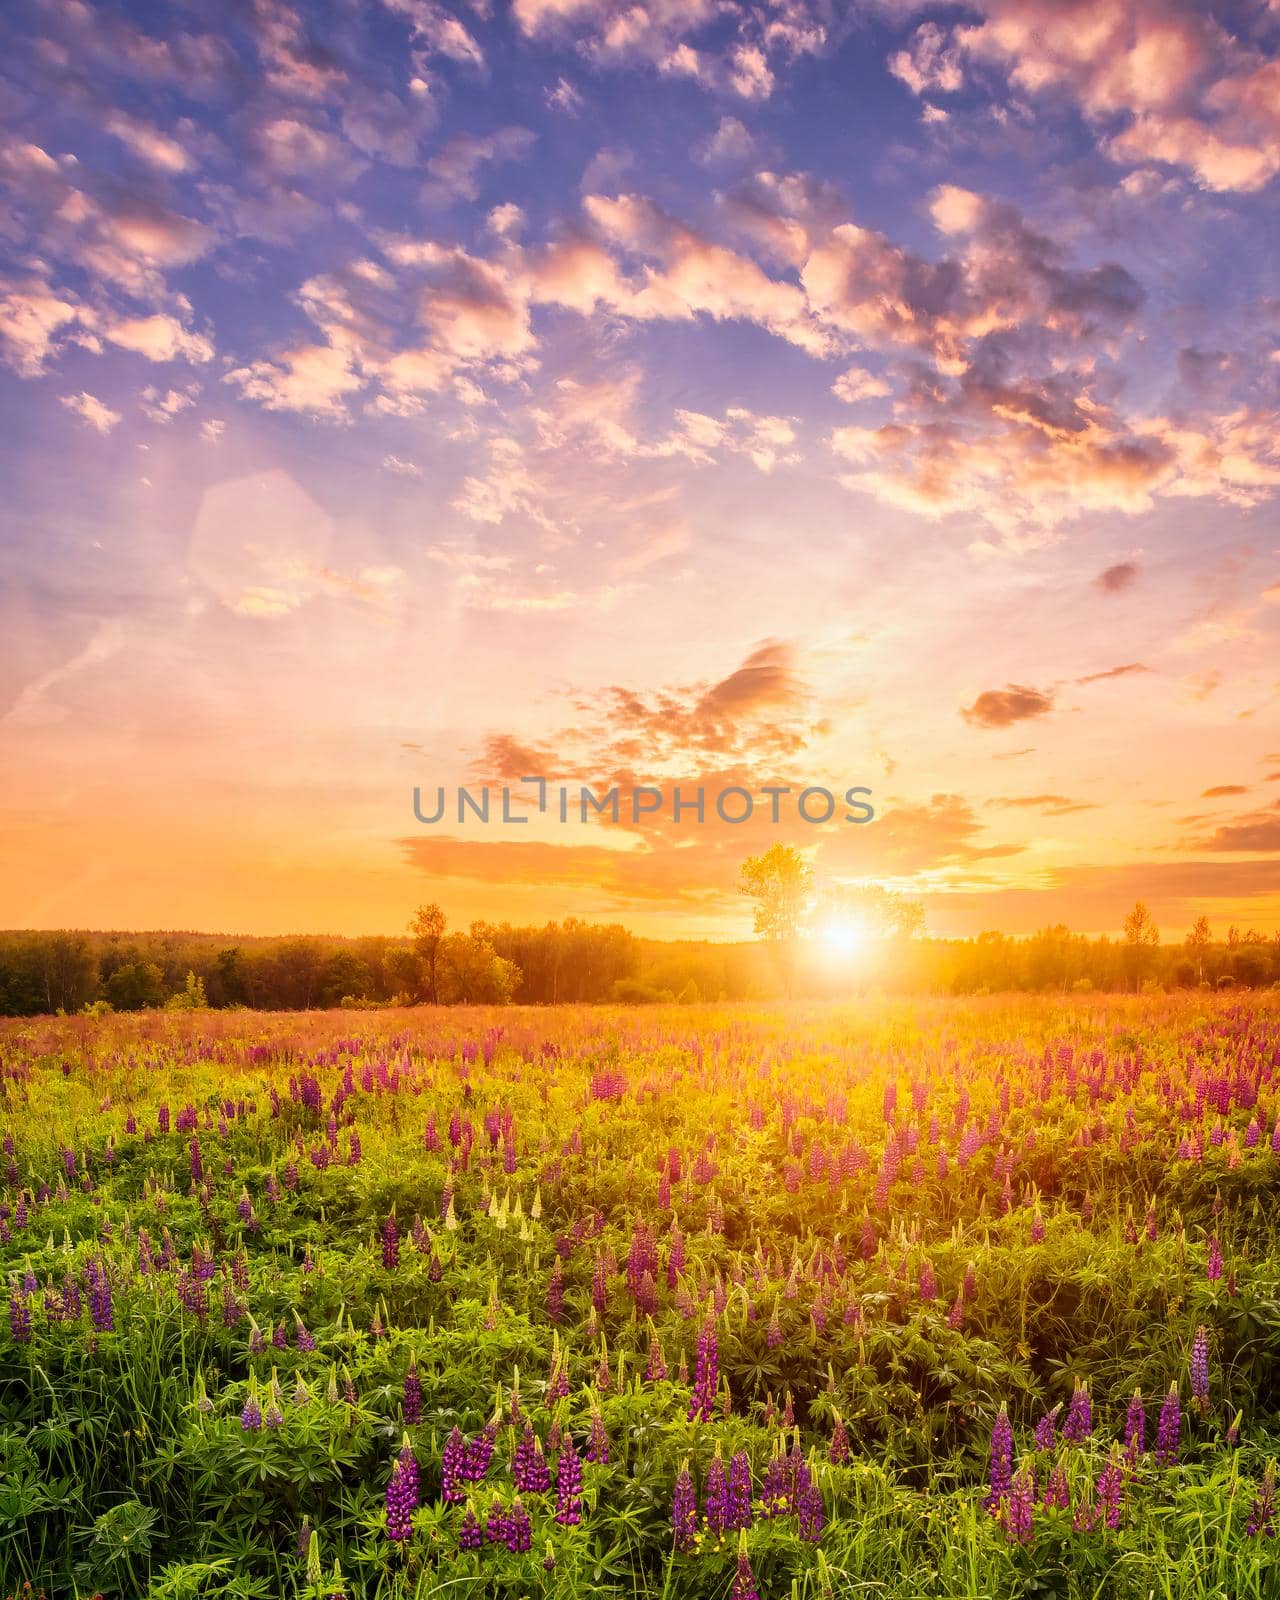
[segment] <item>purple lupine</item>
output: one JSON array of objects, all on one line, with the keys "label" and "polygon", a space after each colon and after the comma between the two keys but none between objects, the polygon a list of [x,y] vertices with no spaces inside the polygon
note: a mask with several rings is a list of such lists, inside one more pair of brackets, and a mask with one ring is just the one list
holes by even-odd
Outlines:
[{"label": "purple lupine", "polygon": [[516,1496],[513,1500],[506,1522],[506,1531],[505,1540],[508,1551],[513,1554],[523,1554],[530,1550],[532,1542],[532,1528],[531,1521],[520,1499]]},{"label": "purple lupine", "polygon": [[721,1451],[718,1445],[709,1467],[704,1496],[704,1516],[708,1532],[719,1539],[728,1531],[730,1512],[728,1485]]},{"label": "purple lupine", "polygon": [[660,1382],[665,1380],[667,1376],[667,1369],[660,1341],[655,1329],[650,1335],[648,1362],[645,1373],[645,1379],[649,1382]]},{"label": "purple lupine", "polygon": [[582,1467],[571,1436],[566,1436],[557,1464],[557,1490],[555,1520],[563,1526],[575,1525],[581,1521],[581,1503]]},{"label": "purple lupine", "polygon": [[512,1464],[513,1477],[517,1489],[522,1493],[543,1493],[548,1489],[550,1480],[549,1470],[540,1445],[530,1424],[526,1423],[523,1433],[517,1445]]},{"label": "purple lupine", "polygon": [[9,1301],[9,1320],[11,1336],[15,1343],[25,1343],[31,1340],[31,1309],[30,1298],[16,1286],[11,1289]]},{"label": "purple lupine", "polygon": [[1056,1422],[1063,1405],[1060,1401],[1052,1410],[1042,1415],[1035,1426],[1034,1435],[1035,1446],[1038,1451],[1051,1451],[1054,1447],[1056,1439]]},{"label": "purple lupine", "polygon": [[384,1223],[381,1233],[381,1247],[383,1267],[388,1271],[395,1271],[399,1262],[399,1231],[393,1206]]},{"label": "purple lupine", "polygon": [[1029,1463],[1024,1462],[1013,1478],[1006,1508],[1005,1525],[1006,1540],[1012,1544],[1026,1545],[1032,1543],[1034,1514],[1034,1473]]},{"label": "purple lupine", "polygon": [[1070,1502],[1070,1492],[1064,1464],[1060,1460],[1054,1467],[1046,1484],[1042,1502],[1045,1509],[1068,1509]]},{"label": "purple lupine", "polygon": [[695,1549],[697,1533],[697,1505],[695,1489],[689,1467],[686,1461],[678,1473],[674,1487],[671,1517],[674,1549],[682,1553],[690,1553]]},{"label": "purple lupine", "polygon": [[820,1488],[806,1464],[801,1463],[797,1475],[796,1507],[798,1532],[801,1539],[810,1543],[819,1543],[825,1523],[825,1508]]},{"label": "purple lupine", "polygon": [[1222,1280],[1224,1264],[1218,1236],[1215,1232],[1209,1240],[1206,1267],[1206,1277],[1210,1283]]},{"label": "purple lupine", "polygon": [[1098,1513],[1103,1519],[1107,1528],[1113,1530],[1118,1528],[1123,1508],[1124,1476],[1119,1447],[1113,1444],[1108,1460],[1097,1481],[1095,1493]]},{"label": "purple lupine", "polygon": [[1207,1330],[1203,1325],[1198,1327],[1194,1336],[1190,1360],[1190,1379],[1191,1393],[1193,1401],[1202,1414],[1207,1410],[1209,1395],[1208,1338]]},{"label": "purple lupine", "polygon": [[1006,1405],[1002,1404],[992,1429],[989,1459],[989,1493],[985,1501],[986,1508],[993,1511],[1001,1505],[1011,1489],[1013,1435]]},{"label": "purple lupine", "polygon": [[240,1419],[242,1431],[258,1431],[262,1426],[262,1412],[256,1396],[250,1393],[243,1406]]},{"label": "purple lupine", "polygon": [[836,1413],[831,1442],[828,1448],[828,1459],[835,1465],[843,1465],[849,1460],[850,1448],[846,1425],[841,1415]]},{"label": "purple lupine", "polygon": [[1093,1428],[1091,1403],[1087,1385],[1077,1379],[1063,1428],[1063,1439],[1073,1443],[1080,1443],[1091,1435]]},{"label": "purple lupine", "polygon": [[688,1421],[710,1421],[718,1388],[718,1345],[714,1313],[708,1312],[699,1337],[694,1387],[688,1412]]},{"label": "purple lupine", "polygon": [[447,1439],[442,1452],[441,1463],[442,1497],[448,1503],[460,1503],[464,1497],[461,1485],[465,1480],[467,1463],[467,1443],[459,1427],[455,1425]]},{"label": "purple lupine", "polygon": [[749,1558],[745,1549],[741,1549],[738,1556],[735,1577],[732,1586],[730,1600],[760,1600],[759,1592]]},{"label": "purple lupine", "polygon": [[480,1550],[484,1541],[484,1535],[479,1522],[472,1508],[468,1507],[461,1520],[458,1531],[458,1546],[460,1551],[465,1552]]},{"label": "purple lupine", "polygon": [[396,1459],[386,1490],[387,1537],[395,1543],[412,1537],[411,1516],[419,1503],[419,1466],[407,1441]]},{"label": "purple lupine", "polygon": [[726,1526],[729,1531],[737,1531],[751,1527],[752,1522],[751,1493],[752,1488],[750,1462],[746,1453],[739,1451],[730,1458],[727,1476],[727,1511]]},{"label": "purple lupine", "polygon": [[316,1348],[316,1341],[295,1311],[296,1335],[296,1347],[301,1352],[313,1352]]},{"label": "purple lupine", "polygon": [[608,1436],[602,1415],[597,1409],[592,1411],[590,1430],[586,1457],[589,1462],[600,1465],[607,1465],[610,1457]]},{"label": "purple lupine", "polygon": [[402,1399],[403,1419],[406,1425],[416,1425],[421,1419],[422,1389],[416,1366],[416,1357],[411,1353],[404,1381]]},{"label": "purple lupine", "polygon": [[1163,1402],[1159,1416],[1157,1432],[1156,1455],[1157,1465],[1163,1466],[1176,1464],[1178,1457],[1181,1426],[1181,1414],[1178,1390],[1176,1382],[1170,1388]]},{"label": "purple lupine", "polygon": [[481,1482],[487,1474],[497,1434],[497,1423],[492,1421],[472,1440],[467,1443],[462,1476],[469,1482]]},{"label": "purple lupine", "polygon": [[1261,1537],[1272,1538],[1276,1537],[1277,1495],[1275,1458],[1270,1458],[1267,1463],[1258,1495],[1254,1499],[1246,1524],[1246,1535],[1251,1538]]},{"label": "purple lupine", "polygon": [[1146,1418],[1145,1407],[1140,1390],[1136,1388],[1127,1408],[1124,1430],[1124,1440],[1129,1463],[1135,1462],[1145,1449],[1145,1438]]}]

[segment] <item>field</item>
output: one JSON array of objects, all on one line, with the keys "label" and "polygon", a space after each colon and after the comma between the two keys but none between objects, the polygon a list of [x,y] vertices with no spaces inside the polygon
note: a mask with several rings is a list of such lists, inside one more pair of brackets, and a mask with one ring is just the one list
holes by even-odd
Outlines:
[{"label": "field", "polygon": [[1280,1447],[1280,1014],[1275,996],[1178,996],[861,1003],[851,1006],[160,1014],[13,1022],[0,1029],[0,1241],[8,1303],[0,1328],[0,1593],[250,1597],[569,1596],[755,1597],[1203,1597],[1280,1595],[1274,1458]]}]

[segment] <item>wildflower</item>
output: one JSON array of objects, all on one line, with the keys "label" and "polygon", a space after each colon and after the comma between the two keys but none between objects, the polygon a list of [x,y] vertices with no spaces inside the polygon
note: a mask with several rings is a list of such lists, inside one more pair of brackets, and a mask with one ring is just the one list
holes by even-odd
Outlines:
[{"label": "wildflower", "polygon": [[798,1531],[801,1539],[811,1543],[818,1543],[825,1524],[825,1509],[820,1488],[807,1466],[802,1464],[798,1477],[796,1504]]},{"label": "wildflower", "polygon": [[446,1502],[459,1503],[464,1497],[460,1485],[466,1479],[467,1456],[467,1443],[459,1428],[455,1425],[447,1439],[442,1452],[441,1463],[442,1496]]},{"label": "wildflower", "polygon": [[688,1413],[688,1421],[709,1421],[712,1415],[715,1398],[718,1388],[718,1346],[714,1314],[709,1312],[704,1322],[698,1343],[695,1383]]},{"label": "wildflower", "polygon": [[842,1465],[849,1460],[850,1450],[847,1430],[842,1416],[837,1412],[833,1429],[831,1442],[828,1449],[828,1458],[834,1465]]},{"label": "wildflower", "polygon": [[263,1420],[260,1406],[256,1396],[251,1393],[246,1399],[241,1414],[241,1426],[243,1431],[258,1431],[262,1426]]},{"label": "wildflower", "polygon": [[1127,1455],[1131,1465],[1142,1454],[1145,1447],[1145,1434],[1146,1420],[1144,1404],[1140,1390],[1135,1389],[1127,1410],[1124,1431],[1124,1437]]},{"label": "wildflower", "polygon": [[674,1549],[683,1553],[691,1553],[695,1547],[697,1531],[697,1504],[693,1480],[686,1461],[682,1466],[675,1482],[672,1507],[672,1528]]},{"label": "wildflower", "polygon": [[459,1550],[464,1552],[475,1551],[482,1547],[484,1536],[479,1522],[472,1509],[468,1507],[461,1520],[458,1531],[458,1542]]},{"label": "wildflower", "polygon": [[580,1520],[580,1494],[582,1482],[582,1472],[581,1463],[574,1447],[572,1437],[568,1435],[565,1439],[557,1464],[557,1495],[555,1520],[563,1526],[576,1525]]},{"label": "wildflower", "polygon": [[752,1482],[749,1458],[745,1452],[737,1452],[730,1459],[727,1477],[727,1509],[726,1526],[728,1530],[736,1531],[750,1527],[752,1522],[751,1497]]},{"label": "wildflower", "polygon": [[1037,1423],[1034,1432],[1035,1447],[1039,1451],[1050,1451],[1054,1448],[1056,1423],[1058,1415],[1062,1408],[1061,1401],[1052,1410],[1044,1414]]},{"label": "wildflower", "polygon": [[730,1600],[760,1600],[759,1593],[752,1568],[746,1550],[741,1548],[738,1556],[735,1576],[731,1590]]},{"label": "wildflower", "polygon": [[1087,1386],[1077,1379],[1063,1428],[1063,1439],[1078,1444],[1091,1435],[1093,1429],[1091,1403]]},{"label": "wildflower", "polygon": [[593,1410],[591,1420],[588,1446],[586,1455],[589,1462],[605,1466],[609,1461],[609,1442],[602,1415],[598,1410]]},{"label": "wildflower", "polygon": [[1209,1283],[1220,1281],[1223,1275],[1223,1259],[1217,1233],[1210,1237],[1208,1248],[1206,1267],[1206,1276]]},{"label": "wildflower", "polygon": [[1044,1509],[1068,1509],[1070,1502],[1070,1493],[1064,1464],[1060,1460],[1054,1467],[1047,1482],[1042,1501]]},{"label": "wildflower", "polygon": [[1251,1538],[1260,1537],[1274,1538],[1276,1533],[1277,1498],[1276,1481],[1276,1462],[1274,1458],[1268,1460],[1258,1495],[1254,1499],[1246,1524],[1246,1535]]},{"label": "wildflower", "polygon": [[1034,1502],[1035,1481],[1033,1471],[1029,1463],[1024,1462],[1012,1480],[1005,1520],[1005,1533],[1008,1543],[1029,1544],[1033,1536]]},{"label": "wildflower", "polygon": [[1201,1325],[1195,1332],[1190,1361],[1190,1380],[1192,1399],[1202,1414],[1207,1410],[1209,1394],[1208,1343],[1207,1329]]},{"label": "wildflower", "polygon": [[985,1504],[988,1510],[995,1510],[1007,1497],[1011,1487],[1013,1434],[1006,1407],[1003,1403],[992,1429],[989,1462],[989,1492]]},{"label": "wildflower", "polygon": [[419,1473],[417,1461],[406,1441],[395,1462],[386,1492],[387,1537],[395,1543],[411,1537],[411,1515],[419,1503]]},{"label": "wildflower", "polygon": [[415,1357],[411,1353],[408,1367],[404,1381],[402,1401],[403,1418],[406,1425],[414,1425],[420,1421],[422,1396],[421,1382],[418,1376]]},{"label": "wildflower", "polygon": [[1124,1474],[1122,1469],[1119,1446],[1113,1444],[1108,1460],[1096,1483],[1096,1496],[1098,1511],[1108,1529],[1114,1530],[1119,1526],[1123,1505]]},{"label": "wildflower", "polygon": [[708,1470],[704,1504],[704,1515],[708,1532],[719,1538],[730,1528],[730,1506],[727,1480],[719,1444]]},{"label": "wildflower", "polygon": [[523,1493],[541,1493],[546,1491],[550,1481],[548,1467],[540,1445],[530,1424],[526,1423],[524,1430],[513,1457],[512,1470],[516,1488]]},{"label": "wildflower", "polygon": [[530,1551],[532,1540],[532,1528],[531,1521],[519,1497],[513,1500],[506,1522],[506,1543],[508,1551],[514,1554],[522,1554]]},{"label": "wildflower", "polygon": [[388,1271],[394,1271],[399,1263],[399,1231],[393,1206],[384,1223],[381,1235],[382,1260],[384,1268]]},{"label": "wildflower", "polygon": [[1163,1466],[1176,1464],[1178,1457],[1181,1422],[1180,1404],[1176,1382],[1171,1387],[1162,1405],[1158,1420],[1156,1454],[1157,1465]]}]

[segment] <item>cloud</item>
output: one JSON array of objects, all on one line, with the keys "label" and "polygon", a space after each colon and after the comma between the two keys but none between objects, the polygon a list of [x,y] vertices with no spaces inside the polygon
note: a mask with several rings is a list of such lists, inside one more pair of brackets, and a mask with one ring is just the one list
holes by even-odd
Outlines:
[{"label": "cloud", "polygon": [[187,329],[174,316],[159,313],[148,316],[123,318],[103,325],[103,336],[120,347],[142,355],[151,362],[166,362],[181,359],[197,364],[204,364],[213,358],[214,348],[209,339]]},{"label": "cloud", "polygon": [[1027,796],[1005,797],[993,797],[985,802],[988,807],[1007,809],[1030,809],[1039,810],[1050,816],[1061,816],[1098,808],[1093,803],[1077,802],[1066,796],[1058,794],[1038,794]]},{"label": "cloud", "polygon": [[145,387],[140,396],[140,405],[145,414],[153,421],[166,425],[175,417],[195,403],[201,390],[199,384],[193,384],[182,390],[171,388],[163,392],[154,386]]},{"label": "cloud", "polygon": [[104,435],[109,433],[121,420],[121,413],[112,410],[97,397],[86,391],[80,393],[61,397],[61,404],[76,413],[98,432]]},{"label": "cloud", "polygon": [[428,160],[426,169],[431,176],[420,192],[423,203],[429,206],[444,206],[457,199],[473,200],[479,195],[483,168],[493,164],[527,159],[537,137],[529,130],[519,127],[509,127],[487,136],[458,135],[448,141],[440,152]]},{"label": "cloud", "polygon": [[1280,851],[1280,802],[1266,810],[1241,817],[1234,822],[1217,828],[1214,833],[1198,841],[1198,847],[1206,850],[1224,852],[1251,852],[1260,853]]},{"label": "cloud", "polygon": [[403,459],[389,452],[382,460],[382,468],[398,476],[413,478],[422,478],[422,470],[417,464]]},{"label": "cloud", "polygon": [[0,280],[0,342],[6,363],[24,377],[39,377],[64,337],[80,327],[91,327],[96,320],[68,291],[56,289],[44,277],[32,276]]},{"label": "cloud", "polygon": [[1121,593],[1133,585],[1139,574],[1139,568],[1135,562],[1123,562],[1111,566],[1100,572],[1094,582],[1104,592],[1110,594]]},{"label": "cloud", "polygon": [[1085,685],[1132,675],[1148,673],[1151,669],[1141,663],[1128,663],[1080,677],[1075,680],[1078,684]]},{"label": "cloud", "polygon": [[972,705],[961,710],[962,717],[972,725],[988,728],[1003,728],[1019,722],[1047,714],[1053,709],[1054,697],[1052,691],[1044,691],[1026,686],[1012,684],[1001,690],[989,690],[979,694]]},{"label": "cloud", "polygon": [[936,22],[925,22],[917,28],[908,47],[895,53],[889,59],[889,70],[917,96],[930,92],[954,93],[963,88],[964,78],[960,52],[954,43],[949,43],[945,31]]},{"label": "cloud", "polygon": [[1246,786],[1228,784],[1215,786],[1202,791],[1201,798],[1211,798],[1241,795],[1248,792]]},{"label": "cloud", "polygon": [[884,397],[891,393],[891,387],[884,380],[854,365],[841,374],[831,386],[832,392],[838,399],[847,404],[853,404],[867,399]]},{"label": "cloud", "polygon": [[336,420],[346,418],[345,398],[363,386],[364,378],[353,370],[349,356],[345,351],[328,346],[305,345],[283,353],[277,361],[259,360],[226,373],[223,381],[237,385],[246,399],[256,400],[269,410],[306,412]]}]

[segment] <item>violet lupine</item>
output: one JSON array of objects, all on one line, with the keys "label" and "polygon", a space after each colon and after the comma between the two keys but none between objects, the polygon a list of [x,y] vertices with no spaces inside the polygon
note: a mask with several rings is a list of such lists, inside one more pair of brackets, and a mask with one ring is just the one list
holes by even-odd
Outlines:
[{"label": "violet lupine", "polygon": [[1054,1467],[1048,1479],[1042,1499],[1042,1503],[1045,1509],[1068,1509],[1070,1502],[1070,1493],[1065,1468],[1062,1462],[1058,1462]]},{"label": "violet lupine", "polygon": [[523,1493],[544,1493],[549,1486],[550,1479],[548,1466],[539,1443],[530,1424],[526,1423],[523,1433],[517,1445],[512,1464],[513,1478],[517,1489]]},{"label": "violet lupine", "polygon": [[1054,1448],[1056,1437],[1056,1424],[1058,1415],[1063,1407],[1060,1401],[1052,1410],[1042,1415],[1035,1426],[1034,1435],[1035,1446],[1038,1451],[1050,1451]]},{"label": "violet lupine", "polygon": [[1077,1379],[1063,1428],[1063,1439],[1073,1443],[1079,1443],[1091,1436],[1093,1428],[1091,1402],[1087,1386]]},{"label": "violet lupine", "polygon": [[465,1481],[468,1455],[467,1443],[459,1427],[455,1425],[447,1439],[442,1452],[441,1463],[442,1497],[448,1503],[460,1503],[464,1497],[461,1485]]},{"label": "violet lupine", "polygon": [[1010,1491],[1012,1479],[1012,1461],[1013,1433],[1006,1406],[1002,1404],[992,1429],[989,1460],[989,1493],[985,1502],[987,1509],[993,1511],[999,1507]]},{"label": "violet lupine", "polygon": [[31,1304],[28,1296],[15,1287],[11,1290],[9,1302],[9,1320],[11,1336],[15,1343],[25,1343],[31,1340]]},{"label": "violet lupine", "polygon": [[708,1470],[704,1500],[704,1516],[708,1532],[719,1540],[729,1529],[730,1508],[728,1484],[722,1455],[718,1444]]},{"label": "violet lupine", "polygon": [[395,1543],[411,1538],[411,1515],[419,1503],[419,1471],[417,1462],[407,1441],[396,1459],[386,1492],[387,1537]]},{"label": "violet lupine", "polygon": [[458,1531],[458,1546],[460,1551],[467,1552],[479,1550],[484,1543],[484,1535],[479,1522],[472,1508],[468,1507],[461,1520]]},{"label": "violet lupine", "polygon": [[688,1421],[710,1421],[718,1388],[718,1345],[714,1314],[709,1312],[703,1324],[698,1343],[695,1383],[688,1412]]},{"label": "violet lupine", "polygon": [[648,1361],[645,1372],[645,1379],[649,1382],[660,1382],[665,1380],[667,1376],[667,1369],[661,1345],[656,1332],[652,1330],[650,1336]]},{"label": "violet lupine", "polygon": [[802,1463],[797,1474],[796,1508],[798,1532],[801,1539],[810,1543],[819,1543],[825,1523],[825,1508],[820,1488],[806,1464]]},{"label": "violet lupine", "polygon": [[1218,1237],[1216,1233],[1209,1239],[1206,1267],[1206,1277],[1209,1282],[1221,1281],[1224,1264]]},{"label": "violet lupine", "polygon": [[1274,1458],[1268,1460],[1258,1495],[1254,1499],[1245,1527],[1246,1535],[1251,1538],[1261,1537],[1272,1538],[1276,1537],[1277,1499],[1276,1474],[1276,1462]]},{"label": "violet lupine", "polygon": [[1005,1519],[1005,1536],[1009,1543],[1025,1545],[1032,1543],[1033,1534],[1035,1479],[1030,1463],[1024,1462],[1013,1478],[1007,1503]]},{"label": "violet lupine", "polygon": [[581,1509],[582,1467],[571,1436],[566,1436],[557,1464],[557,1490],[555,1520],[563,1526],[573,1526],[581,1521]]},{"label": "violet lupine", "polygon": [[697,1505],[695,1489],[689,1467],[686,1460],[677,1476],[673,1492],[672,1513],[672,1529],[674,1550],[683,1553],[690,1553],[695,1549],[697,1536]]},{"label": "violet lupine", "polygon": [[1156,1459],[1157,1465],[1164,1466],[1176,1464],[1178,1457],[1181,1426],[1181,1412],[1178,1391],[1176,1383],[1170,1387],[1160,1410],[1157,1430]]},{"label": "violet lupine", "polygon": [[759,1592],[746,1548],[741,1548],[738,1555],[735,1575],[731,1591],[731,1600],[760,1600]]},{"label": "violet lupine", "polygon": [[750,1462],[746,1452],[736,1452],[730,1459],[727,1476],[727,1509],[726,1526],[729,1531],[739,1531],[750,1527],[752,1523],[752,1488]]},{"label": "violet lupine", "polygon": [[1113,1444],[1108,1460],[1097,1481],[1095,1493],[1098,1512],[1108,1529],[1113,1530],[1119,1526],[1123,1508],[1124,1484],[1124,1474],[1119,1447]]},{"label": "violet lupine", "polygon": [[610,1459],[609,1442],[602,1415],[597,1409],[592,1411],[590,1430],[586,1457],[589,1462],[600,1465],[607,1465]]},{"label": "violet lupine", "polygon": [[513,1554],[523,1554],[530,1550],[532,1542],[532,1528],[531,1521],[520,1499],[516,1497],[513,1501],[506,1522],[506,1533],[505,1540],[508,1551]]},{"label": "violet lupine", "polygon": [[1126,1451],[1130,1463],[1135,1462],[1145,1449],[1146,1414],[1145,1407],[1140,1390],[1136,1388],[1127,1408],[1124,1430],[1124,1436]]},{"label": "violet lupine", "polygon": [[490,1421],[474,1440],[467,1443],[462,1475],[469,1482],[481,1482],[487,1474],[497,1434],[497,1423]]},{"label": "violet lupine", "polygon": [[843,1465],[849,1460],[850,1448],[846,1425],[841,1415],[836,1413],[831,1442],[828,1448],[828,1459],[835,1465]]},{"label": "violet lupine", "polygon": [[381,1233],[381,1247],[383,1267],[388,1271],[395,1271],[399,1262],[399,1233],[394,1206],[385,1221]]},{"label": "violet lupine", "polygon": [[406,1425],[415,1425],[421,1420],[422,1389],[416,1366],[416,1358],[411,1354],[404,1382],[402,1399],[403,1419]]},{"label": "violet lupine", "polygon": [[1208,1344],[1207,1329],[1201,1325],[1195,1332],[1190,1360],[1190,1387],[1193,1401],[1202,1414],[1207,1410],[1209,1395]]},{"label": "violet lupine", "polygon": [[240,1419],[242,1431],[258,1431],[262,1426],[262,1412],[256,1396],[251,1393],[246,1399],[242,1410]]}]

